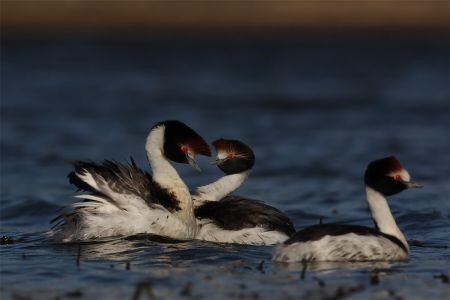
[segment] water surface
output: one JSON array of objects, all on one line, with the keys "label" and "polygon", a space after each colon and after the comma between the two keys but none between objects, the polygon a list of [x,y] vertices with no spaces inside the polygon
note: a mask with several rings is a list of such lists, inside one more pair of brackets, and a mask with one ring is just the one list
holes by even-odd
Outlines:
[{"label": "water surface", "polygon": [[[12,237],[14,243],[1,246],[1,299],[24,297],[35,299],[69,298],[130,299],[140,285],[143,300],[149,293],[157,298],[216,298],[225,297],[249,299],[308,298],[443,299],[448,296],[449,284],[444,282],[450,268],[450,209],[449,102],[448,43],[444,40],[343,40],[260,41],[219,42],[197,41],[94,42],[90,41],[42,42],[2,42],[1,235]],[[132,155],[141,167],[148,169],[144,149],[145,138],[153,123],[165,119],[179,119],[189,124],[209,141],[222,137],[240,139],[253,147],[257,161],[250,178],[236,193],[262,200],[286,212],[298,228],[318,223],[321,216],[325,221],[371,225],[364,193],[362,176],[367,162],[394,153],[415,179],[425,185],[424,189],[405,192],[391,199],[390,204],[395,216],[411,245],[411,260],[403,263],[316,264],[307,266],[271,264],[272,247],[225,245],[195,241],[174,243],[145,236],[112,239],[91,243],[63,245],[50,243],[43,235],[59,208],[73,202],[74,187],[69,185],[66,176],[71,169],[69,162],[78,159],[109,159],[126,160]],[[222,175],[203,158],[199,159],[204,172],[198,173],[183,164],[176,167],[192,188]]]}]

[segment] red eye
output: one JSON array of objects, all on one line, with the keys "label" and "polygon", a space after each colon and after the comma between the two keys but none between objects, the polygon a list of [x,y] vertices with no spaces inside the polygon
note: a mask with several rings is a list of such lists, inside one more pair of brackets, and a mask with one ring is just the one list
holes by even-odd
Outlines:
[{"label": "red eye", "polygon": [[234,157],[233,153],[228,153],[227,156],[228,161],[229,160],[233,159],[233,155]]},{"label": "red eye", "polygon": [[400,175],[395,175],[394,178],[394,180],[398,181],[402,181],[402,179]]},{"label": "red eye", "polygon": [[186,145],[182,145],[180,149],[181,149],[181,151],[185,154],[187,154],[189,149],[188,148]]}]

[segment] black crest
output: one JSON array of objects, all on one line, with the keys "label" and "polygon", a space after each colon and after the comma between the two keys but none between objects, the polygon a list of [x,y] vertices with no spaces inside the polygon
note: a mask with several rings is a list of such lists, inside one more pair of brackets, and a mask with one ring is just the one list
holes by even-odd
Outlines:
[{"label": "black crest", "polygon": [[252,168],[255,162],[255,156],[251,148],[245,144],[236,140],[232,140],[220,139],[213,142],[213,144],[218,152],[220,151],[224,151],[232,154],[231,158],[224,161],[217,166],[226,174],[235,174],[243,172],[248,170]]},{"label": "black crest", "polygon": [[167,158],[173,161],[181,163],[188,163],[185,153],[180,149],[183,145],[187,146],[196,154],[211,156],[211,152],[209,147],[202,137],[191,128],[182,122],[174,120],[167,120],[169,121],[158,122],[153,128],[161,126],[165,127],[164,153]]},{"label": "black crest", "polygon": [[391,176],[388,175],[403,170],[403,168],[398,159],[393,156],[392,156],[376,160],[370,163],[367,168],[365,174],[365,184],[370,187],[386,196],[390,196],[399,193],[404,190],[408,188],[404,182],[396,180]]}]

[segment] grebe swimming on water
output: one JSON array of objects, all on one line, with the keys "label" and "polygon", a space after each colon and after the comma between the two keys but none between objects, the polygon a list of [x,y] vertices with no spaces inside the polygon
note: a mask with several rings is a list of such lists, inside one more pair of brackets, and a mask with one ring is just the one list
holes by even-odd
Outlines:
[{"label": "grebe swimming on water", "polygon": [[394,156],[372,161],[368,166],[365,174],[366,196],[375,226],[375,228],[351,225],[328,224],[311,226],[299,231],[288,240],[276,248],[272,260],[282,262],[323,261],[364,261],[383,260],[390,261],[407,260],[409,248],[406,240],[396,223],[387,203],[386,197],[399,193],[407,188],[417,188],[422,186],[410,181],[409,174]]},{"label": "grebe swimming on water", "polygon": [[78,162],[74,164],[75,170],[68,176],[71,183],[81,190],[88,193],[75,196],[83,200],[72,205],[72,211],[60,215],[53,220],[57,224],[47,233],[52,239],[65,242],[96,239],[102,237],[131,235],[139,233],[150,233],[165,236],[176,239],[191,239],[195,237],[197,229],[196,220],[194,216],[193,205],[189,190],[169,160],[181,163],[188,163],[195,168],[199,168],[195,161],[195,154],[210,156],[211,152],[208,145],[199,134],[183,123],[178,121],[165,121],[156,124],[151,130],[146,141],[147,156],[152,170],[152,175],[139,169],[132,159],[129,165],[111,161],[105,161],[99,164],[90,162]]},{"label": "grebe swimming on water", "polygon": [[250,147],[239,141],[220,139],[213,143],[217,151],[217,158],[215,162],[226,175],[215,182],[205,186],[200,187],[193,193],[193,197],[198,227],[197,239],[215,242],[260,245],[270,245],[280,243],[289,238],[295,231],[291,220],[277,209],[265,204],[260,201],[238,196],[227,196],[239,187],[248,176],[250,171],[254,164],[255,158],[254,154]]}]

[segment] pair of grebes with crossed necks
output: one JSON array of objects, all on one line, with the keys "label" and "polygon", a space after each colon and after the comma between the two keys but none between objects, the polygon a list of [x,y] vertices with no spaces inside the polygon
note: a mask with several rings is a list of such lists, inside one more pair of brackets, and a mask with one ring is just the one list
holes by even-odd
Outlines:
[{"label": "pair of grebes with crossed necks", "polygon": [[211,156],[210,147],[200,135],[187,125],[179,121],[170,120],[160,122],[153,126],[147,138],[145,147],[152,174],[138,168],[134,161],[127,163],[106,160],[101,163],[82,161],[74,162],[74,169],[68,176],[70,182],[83,192],[74,196],[79,199],[52,221],[54,225],[47,235],[57,242],[75,242],[101,239],[107,237],[126,236],[144,233],[153,234],[179,240],[197,239],[211,242],[259,245],[276,245],[272,260],[283,262],[318,261],[337,261],[404,260],[408,258],[409,247],[390,210],[386,197],[399,193],[405,189],[421,187],[412,181],[409,174],[394,156],[373,160],[367,167],[364,176],[366,195],[375,228],[352,225],[330,224],[315,225],[296,231],[291,220],[279,210],[260,201],[230,194],[246,180],[255,162],[255,155],[249,146],[238,140],[220,139],[213,142],[217,155],[214,163],[225,173],[223,177],[209,184],[190,191],[171,162],[189,164],[197,170],[196,155]]}]

